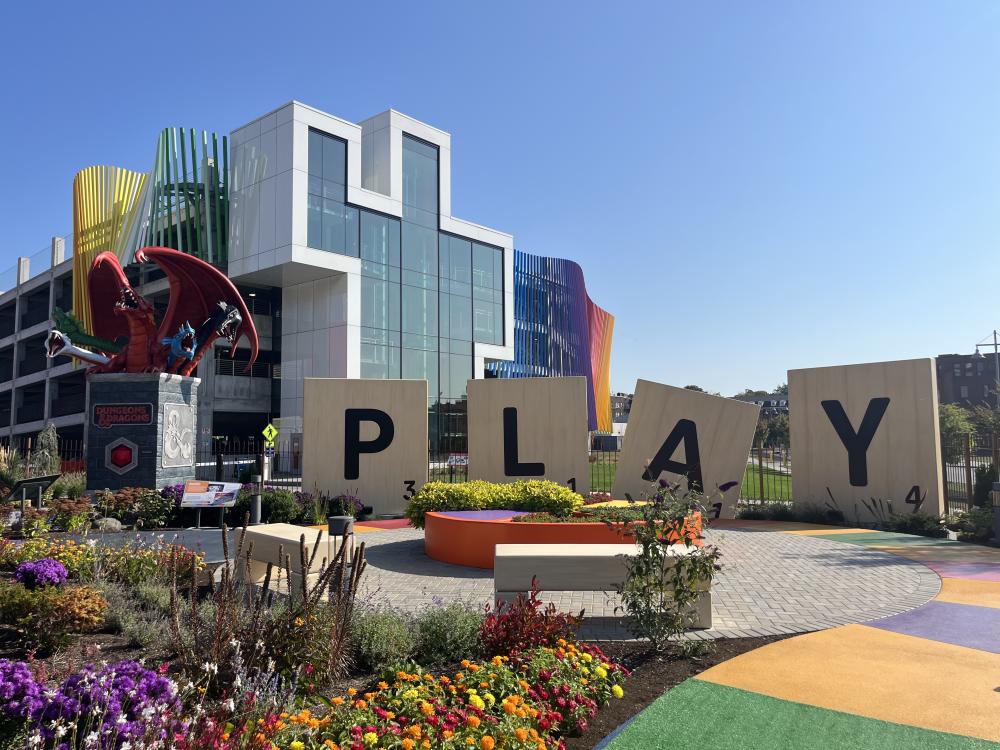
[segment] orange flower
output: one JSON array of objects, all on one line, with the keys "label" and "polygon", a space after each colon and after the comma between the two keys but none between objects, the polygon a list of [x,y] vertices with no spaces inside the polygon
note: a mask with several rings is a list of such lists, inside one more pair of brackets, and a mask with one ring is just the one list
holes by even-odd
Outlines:
[{"label": "orange flower", "polygon": [[517,728],[515,735],[519,741],[524,742],[528,736],[528,732],[523,728]]},{"label": "orange flower", "polygon": [[380,681],[377,685],[377,686],[380,690],[384,690],[388,689],[388,685],[385,681]]},{"label": "orange flower", "polygon": [[489,682],[485,681],[481,681],[479,684],[479,687],[485,689],[489,687]]},{"label": "orange flower", "polygon": [[514,714],[516,710],[516,706],[506,701],[503,705],[503,709],[505,713],[509,715]]},{"label": "orange flower", "polygon": [[454,734],[453,730],[448,729],[444,729],[442,733],[443,737],[447,739],[447,738],[451,738]]},{"label": "orange flower", "polygon": [[471,714],[466,718],[466,724],[470,727],[475,728],[479,726],[481,722],[478,716]]},{"label": "orange flower", "polygon": [[495,740],[489,735],[484,735],[480,740],[480,747],[484,750],[494,750],[495,744]]},{"label": "orange flower", "polygon": [[479,665],[474,664],[470,664],[468,668],[470,671],[474,673],[479,671],[480,669]]},{"label": "orange flower", "polygon": [[403,750],[413,750],[415,744],[412,739],[408,738],[404,738],[401,744]]},{"label": "orange flower", "polygon": [[338,706],[343,704],[344,700],[341,696],[337,696],[332,699],[332,701],[333,705]]},{"label": "orange flower", "polygon": [[352,687],[347,690],[348,695],[353,697],[353,696],[357,694],[357,690],[356,689]]}]

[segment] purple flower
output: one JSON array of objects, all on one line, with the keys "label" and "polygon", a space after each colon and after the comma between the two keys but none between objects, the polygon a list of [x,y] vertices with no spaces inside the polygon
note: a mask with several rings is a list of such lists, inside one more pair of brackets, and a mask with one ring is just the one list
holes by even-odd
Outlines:
[{"label": "purple flower", "polygon": [[30,590],[46,586],[57,586],[67,581],[68,573],[66,567],[60,562],[51,558],[44,558],[39,560],[23,562],[15,570],[14,579]]},{"label": "purple flower", "polygon": [[168,485],[162,488],[160,492],[160,496],[165,499],[173,502],[175,506],[179,507],[184,491],[184,484],[177,484],[175,485]]},{"label": "purple flower", "polygon": [[42,686],[38,684],[28,666],[23,662],[15,662],[0,658],[0,715],[9,719],[18,718],[23,720],[28,718],[43,705],[43,691]]},{"label": "purple flower", "polygon": [[134,661],[124,661],[99,667],[90,664],[65,680],[53,694],[32,710],[30,720],[47,740],[53,739],[59,726],[78,726],[83,722],[102,737],[101,750],[118,750],[126,741],[133,745],[145,741],[164,740],[186,730],[186,722],[177,718],[182,708],[174,683],[166,677],[148,669]]}]

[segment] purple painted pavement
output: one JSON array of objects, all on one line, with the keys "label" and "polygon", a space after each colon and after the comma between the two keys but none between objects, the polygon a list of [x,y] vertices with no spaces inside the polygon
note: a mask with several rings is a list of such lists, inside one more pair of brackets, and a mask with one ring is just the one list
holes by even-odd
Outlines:
[{"label": "purple painted pavement", "polygon": [[865,623],[869,626],[936,641],[1000,654],[1000,609],[945,602],[931,601],[923,606],[898,615]]},{"label": "purple painted pavement", "polygon": [[441,511],[440,515],[449,517],[483,521],[500,520],[508,519],[517,516],[526,514],[526,512],[513,511],[507,510],[468,510],[464,511]]},{"label": "purple painted pavement", "polygon": [[921,561],[943,578],[957,578],[973,580],[983,580],[1000,582],[1000,565],[992,563],[965,563]]}]

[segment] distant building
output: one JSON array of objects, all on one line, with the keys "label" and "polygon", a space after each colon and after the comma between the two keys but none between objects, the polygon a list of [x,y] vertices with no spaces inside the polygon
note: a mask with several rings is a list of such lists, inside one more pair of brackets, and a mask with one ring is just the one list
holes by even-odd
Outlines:
[{"label": "distant building", "polygon": [[617,393],[610,396],[611,403],[612,421],[615,424],[627,424],[632,405],[633,394]]},{"label": "distant building", "polygon": [[781,412],[788,412],[789,408],[788,395],[779,393],[771,393],[762,396],[741,394],[734,396],[735,400],[756,404],[761,407],[761,414],[771,414]]},{"label": "distant building", "polygon": [[996,404],[996,369],[995,356],[992,352],[977,356],[973,354],[941,354],[936,357],[939,404],[955,404],[967,407]]}]

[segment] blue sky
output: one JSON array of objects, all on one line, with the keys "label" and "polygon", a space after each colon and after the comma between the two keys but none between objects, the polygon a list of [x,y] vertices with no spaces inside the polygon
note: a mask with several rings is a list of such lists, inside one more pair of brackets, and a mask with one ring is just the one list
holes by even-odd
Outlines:
[{"label": "blue sky", "polygon": [[580,261],[593,299],[616,315],[612,388],[631,391],[636,377],[730,393],[782,383],[789,368],[967,352],[1000,322],[1000,3],[907,2],[766,3],[347,3],[87,4],[85,10],[58,10],[46,3],[10,3],[0,13],[6,37],[0,52],[5,87],[0,139],[5,146],[0,194],[0,269],[46,246],[49,236],[72,230],[70,184],[76,170],[100,162],[148,170],[158,129],[170,124],[228,131],[293,98],[354,121],[392,107],[452,133],[454,215],[514,233],[519,249]]}]

